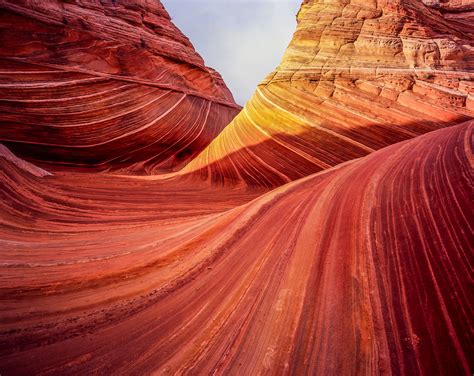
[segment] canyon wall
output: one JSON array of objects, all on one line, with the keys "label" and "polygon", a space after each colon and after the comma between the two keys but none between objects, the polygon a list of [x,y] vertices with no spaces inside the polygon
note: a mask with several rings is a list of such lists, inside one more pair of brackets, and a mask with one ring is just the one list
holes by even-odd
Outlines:
[{"label": "canyon wall", "polygon": [[386,1],[330,0],[324,1],[304,1],[297,16],[298,27],[279,67],[262,82],[243,110],[225,130],[182,172],[196,174],[215,183],[231,182],[244,182],[249,185],[277,186],[307,175],[368,154],[383,147],[438,129],[465,121],[474,116],[474,30],[470,22],[472,15],[473,4],[458,7],[452,2],[442,4],[442,8],[416,1]]},{"label": "canyon wall", "polygon": [[146,375],[150,374],[245,375],[470,375],[474,369],[472,276],[474,207],[472,201],[474,155],[472,6],[470,1],[305,0],[298,15],[298,28],[279,67],[264,80],[240,114],[219,134],[239,109],[217,73],[206,67],[157,0],[0,1],[0,121],[0,233],[0,373],[7,375]]},{"label": "canyon wall", "polygon": [[20,156],[44,165],[75,167],[79,169],[114,170],[119,169],[126,172],[151,173],[178,169],[205,147],[240,110],[219,74],[206,66],[189,41],[173,24],[161,3],[154,1],[11,1],[1,0],[0,5],[0,140]]}]

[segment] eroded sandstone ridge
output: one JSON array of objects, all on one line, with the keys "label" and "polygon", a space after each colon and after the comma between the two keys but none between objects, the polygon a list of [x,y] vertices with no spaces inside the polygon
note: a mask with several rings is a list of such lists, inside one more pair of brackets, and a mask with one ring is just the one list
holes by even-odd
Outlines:
[{"label": "eroded sandstone ridge", "polygon": [[242,180],[251,185],[275,186],[365,155],[383,147],[440,128],[462,122],[474,116],[474,8],[472,2],[444,2],[438,6],[417,1],[334,0],[318,1],[306,0],[297,15],[298,27],[279,67],[262,82],[239,116],[225,130],[186,170],[200,175],[215,182]]},{"label": "eroded sandstone ridge", "polygon": [[100,169],[121,169],[145,172],[178,169],[207,145],[240,110],[219,74],[206,66],[189,41],[172,23],[168,14],[158,1],[61,1],[1,0],[0,8],[0,139],[15,152],[31,160],[51,164]]},{"label": "eroded sandstone ridge", "polygon": [[[236,108],[217,75],[203,66],[182,34],[172,26],[159,2],[136,1],[0,2],[2,25],[10,25],[18,34],[2,29],[2,85],[4,126],[2,138],[17,138],[0,147],[0,373],[7,375],[343,375],[470,375],[474,369],[472,273],[474,157],[472,107],[472,7],[467,1],[305,1],[298,16],[298,29],[279,68],[265,80],[241,114],[202,152],[179,172],[136,177],[133,172],[169,170],[186,161],[178,157],[187,141],[184,131],[202,147]],[[50,145],[44,126],[49,122],[68,133],[53,133],[62,146]],[[150,29],[156,31],[135,49],[125,42]],[[169,158],[154,149],[154,141],[168,139]],[[98,144],[88,151],[71,145],[85,139]],[[134,148],[133,131],[144,132],[142,149]],[[86,68],[89,72],[65,71],[65,67]],[[157,82],[169,83],[173,87],[152,86]],[[101,34],[89,34],[90,29],[100,28]],[[46,29],[29,33],[40,24]]]},{"label": "eroded sandstone ridge", "polygon": [[245,204],[258,193],[230,190],[201,190],[190,186],[113,177],[85,179],[83,174],[42,179],[0,158],[2,189],[2,242],[0,292],[2,307],[0,329],[0,358],[3,371],[26,376],[40,371],[45,374],[148,374],[154,371],[166,374],[288,374],[343,375],[417,374],[464,375],[474,366],[472,355],[472,325],[473,311],[470,287],[470,256],[473,212],[471,202],[473,121],[434,132],[378,151],[369,156],[286,185]]}]

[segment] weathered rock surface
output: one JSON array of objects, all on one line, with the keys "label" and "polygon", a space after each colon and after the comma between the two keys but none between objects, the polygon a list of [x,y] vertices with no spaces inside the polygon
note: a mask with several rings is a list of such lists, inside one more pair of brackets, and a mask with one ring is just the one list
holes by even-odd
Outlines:
[{"label": "weathered rock surface", "polygon": [[286,185],[243,205],[256,194],[230,189],[200,190],[193,186],[109,176],[84,181],[84,174],[38,178],[0,159],[4,198],[1,203],[3,221],[0,290],[3,311],[0,326],[0,362],[4,371],[14,374],[118,374],[148,374],[154,372],[174,374],[314,374],[318,375],[365,374],[468,374],[473,365],[472,342],[473,309],[470,288],[469,250],[473,239],[469,230],[474,216],[469,194],[472,183],[472,123],[447,128],[383,149],[361,159]]},{"label": "weathered rock surface", "polygon": [[219,74],[206,66],[189,41],[173,24],[159,1],[63,1],[1,0],[0,6],[0,140],[19,155],[44,164],[73,166],[83,168],[132,170],[138,173],[178,169],[204,148],[240,110]]},{"label": "weathered rock surface", "polygon": [[280,67],[264,81],[242,113],[197,157],[179,172],[146,176],[115,174],[176,169],[204,147],[236,109],[219,76],[204,66],[184,36],[171,25],[160,3],[148,1],[1,1],[1,26],[9,25],[16,34],[3,27],[0,46],[2,136],[8,147],[0,145],[0,373],[7,375],[146,375],[150,374],[243,375],[470,375],[474,368],[472,283],[474,120],[456,124],[472,117],[472,27],[469,4],[464,1],[305,1],[299,14],[299,27]]},{"label": "weathered rock surface", "polygon": [[389,1],[327,0],[323,1],[304,1],[298,15],[298,27],[279,67],[263,81],[243,110],[209,147],[185,169],[185,173],[196,173],[214,182],[241,181],[251,185],[275,186],[365,155],[383,147],[437,129],[462,122],[474,116],[474,32],[473,23],[459,21],[470,19],[472,5],[451,2],[442,4],[441,8],[425,5],[420,1]]}]

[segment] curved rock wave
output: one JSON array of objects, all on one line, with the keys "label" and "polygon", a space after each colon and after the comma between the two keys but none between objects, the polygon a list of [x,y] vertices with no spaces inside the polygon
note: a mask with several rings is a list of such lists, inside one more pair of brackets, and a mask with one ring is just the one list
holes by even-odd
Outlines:
[{"label": "curved rock wave", "polygon": [[[474,117],[474,33],[472,27],[447,17],[443,10],[455,4],[444,4],[442,10],[413,1],[332,1],[304,1],[298,14],[298,27],[279,67],[262,82],[243,110],[207,148],[184,169],[183,173],[197,175],[214,183],[242,182],[246,184],[274,187],[362,156],[389,145],[441,128],[461,123]],[[468,8],[460,8],[458,14],[470,15]]]},{"label": "curved rock wave", "polygon": [[[434,368],[441,374],[468,372],[472,366],[470,332],[473,314],[469,296],[469,261],[466,253],[472,241],[471,223],[474,216],[468,192],[472,184],[472,134],[473,122],[437,131],[383,149],[367,156],[283,186],[255,199],[262,193],[225,189],[197,193],[193,188],[111,176],[78,183],[81,175],[38,178],[5,161],[2,166],[3,181],[9,182],[2,203],[3,220],[2,235],[3,251],[0,293],[5,310],[1,326],[2,367],[20,375],[42,370],[45,374],[111,372],[138,374],[153,372],[247,374],[280,370],[285,373],[340,374],[377,374],[384,373],[423,374]],[[170,207],[168,189],[172,189],[175,199]],[[20,180],[22,192],[16,192]]]},{"label": "curved rock wave", "polygon": [[298,15],[298,28],[279,68],[262,83],[240,114],[219,134],[239,109],[217,73],[206,67],[189,42],[173,25],[159,1],[0,1],[0,122],[0,217],[0,373],[20,375],[161,374],[265,374],[366,375],[469,374],[474,369],[472,279],[474,209],[472,205],[473,169],[473,40],[470,7],[465,1],[413,1],[305,0]]},{"label": "curved rock wave", "polygon": [[98,2],[23,1],[1,1],[0,6],[0,140],[17,154],[34,162],[54,168],[63,166],[86,170],[110,170],[143,174],[178,170],[203,149],[240,110],[219,74],[206,66],[189,41],[172,23],[168,14],[159,2]]}]

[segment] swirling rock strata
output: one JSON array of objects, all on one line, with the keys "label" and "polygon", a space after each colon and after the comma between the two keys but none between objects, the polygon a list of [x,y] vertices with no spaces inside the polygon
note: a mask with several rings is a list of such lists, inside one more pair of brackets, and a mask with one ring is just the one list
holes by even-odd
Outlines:
[{"label": "swirling rock strata", "polygon": [[459,123],[474,117],[474,31],[471,23],[464,22],[472,17],[471,7],[457,2],[444,2],[438,7],[428,2],[414,1],[380,1],[336,0],[316,1],[308,0],[303,2],[297,17],[298,27],[279,67],[262,82],[254,95],[234,121],[184,171],[198,175],[213,182],[244,182],[250,185],[276,186],[365,155],[381,148],[439,128]]},{"label": "swirling rock strata", "polygon": [[472,34],[469,11],[463,1],[305,1],[299,13],[299,27],[279,69],[265,80],[243,112],[194,160],[178,173],[141,176],[77,171],[81,168],[143,173],[176,169],[204,147],[236,109],[217,75],[203,65],[184,36],[172,26],[160,3],[148,1],[2,1],[0,50],[2,138],[8,143],[0,149],[0,373],[19,375],[269,374],[364,375],[470,374],[474,368],[472,276],[474,210],[472,206],[474,121],[456,124],[472,116]]},{"label": "swirling rock strata", "polygon": [[253,197],[243,191],[226,189],[200,194],[188,186],[174,186],[172,206],[169,199],[170,182],[154,182],[109,176],[84,181],[83,175],[71,176],[37,177],[0,158],[4,198],[1,202],[3,215],[0,292],[3,307],[0,340],[2,369],[14,374],[148,374],[154,372],[169,374],[256,374],[264,373],[332,375],[351,374],[443,374],[468,374],[473,367],[472,348],[473,305],[470,298],[469,261],[473,213],[469,195],[472,179],[473,149],[473,122],[436,131],[383,149],[368,156],[278,188],[246,204]]},{"label": "swirling rock strata", "polygon": [[160,2],[144,1],[63,1],[1,0],[0,6],[0,140],[18,155],[44,165],[63,165],[79,168],[109,169],[150,173],[178,169],[204,148],[240,110],[219,74],[206,66],[189,41],[173,24]]}]

